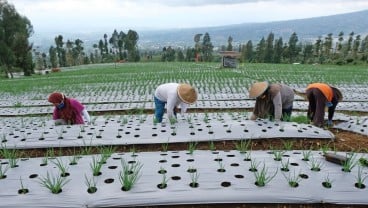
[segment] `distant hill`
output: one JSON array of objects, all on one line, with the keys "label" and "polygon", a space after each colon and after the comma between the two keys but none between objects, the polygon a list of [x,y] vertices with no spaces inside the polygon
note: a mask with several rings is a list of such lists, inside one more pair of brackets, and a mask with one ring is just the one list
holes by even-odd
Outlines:
[{"label": "distant hill", "polygon": [[[232,35],[233,41],[233,46],[240,44],[244,44],[251,39],[255,45],[263,37],[267,38],[269,33],[273,32],[276,38],[282,37],[285,43],[294,31],[298,35],[299,41],[312,41],[320,36],[323,37],[331,32],[335,38],[342,31],[347,36],[352,32],[361,35],[363,39],[368,33],[368,10],[356,12],[329,16],[293,20],[262,23],[248,23],[215,27],[207,27],[187,29],[178,29],[150,31],[142,31],[136,30],[140,36],[139,43],[139,47],[150,49],[161,48],[164,46],[181,47],[194,46],[194,35],[208,32],[211,38],[211,42],[216,46],[226,45],[228,37]],[[74,40],[78,38],[84,41],[85,48],[90,48],[95,43],[102,39],[104,33],[110,34],[114,31],[105,31],[86,34],[68,34],[64,36]],[[54,42],[55,35],[47,37],[46,35],[38,34],[33,39],[35,46],[48,49]]]}]

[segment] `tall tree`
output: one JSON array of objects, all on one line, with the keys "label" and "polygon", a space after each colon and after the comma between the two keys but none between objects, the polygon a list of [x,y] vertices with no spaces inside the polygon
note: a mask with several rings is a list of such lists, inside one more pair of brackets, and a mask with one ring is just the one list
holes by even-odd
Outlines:
[{"label": "tall tree", "polygon": [[329,33],[325,38],[325,40],[323,45],[324,51],[323,49],[324,53],[323,51],[324,54],[324,56],[329,62],[331,59],[331,53],[333,42],[332,33]]},{"label": "tall tree", "polygon": [[364,61],[368,62],[368,36],[367,34],[363,40],[362,39],[361,47],[360,51],[362,52],[362,61]]},{"label": "tall tree", "polygon": [[347,41],[345,50],[344,52],[346,58],[347,56],[347,55],[351,53],[353,40],[354,36],[355,33],[353,32],[352,31],[349,35],[348,41]]},{"label": "tall tree", "polygon": [[321,58],[322,42],[321,37],[318,37],[318,38],[315,43],[314,46],[314,55],[316,59],[317,59],[320,64],[321,62],[320,63]]},{"label": "tall tree", "polygon": [[357,59],[358,54],[359,50],[359,48],[361,40],[361,36],[359,35],[358,34],[355,38],[355,40],[353,42],[352,51],[352,55],[354,59]]},{"label": "tall tree", "polygon": [[50,61],[51,65],[52,68],[56,68],[57,66],[57,49],[52,46],[51,46],[49,50]]},{"label": "tall tree", "polygon": [[246,45],[242,47],[241,56],[242,61],[251,62],[253,61],[254,57],[253,44],[251,40],[249,40]]},{"label": "tall tree", "polygon": [[281,63],[283,52],[283,40],[281,36],[280,38],[275,41],[273,57],[273,62],[276,63]]},{"label": "tall tree", "polygon": [[108,54],[109,52],[108,47],[108,43],[107,38],[108,38],[107,34],[104,34],[104,48],[105,54]]},{"label": "tall tree", "polygon": [[213,55],[212,56],[213,50],[213,44],[212,46],[210,35],[206,32],[203,38],[202,48],[203,60],[204,61],[208,62],[212,61]]},{"label": "tall tree", "polygon": [[27,18],[20,15],[15,9],[13,5],[9,5],[7,1],[0,1],[0,65],[4,66],[4,71],[7,76],[8,72],[12,78],[13,74],[13,67],[17,67],[21,68],[26,76],[33,74],[34,65],[32,61],[32,46],[27,39],[33,34],[33,28],[30,22]]},{"label": "tall tree", "polygon": [[258,44],[257,43],[256,52],[256,60],[258,63],[262,63],[264,62],[265,52],[265,44],[266,46],[265,42],[266,42],[263,36],[262,38]]},{"label": "tall tree", "polygon": [[265,50],[264,62],[268,63],[272,63],[273,62],[274,48],[273,46],[274,42],[274,35],[271,31],[268,36],[266,41]]},{"label": "tall tree", "polygon": [[124,48],[124,43],[127,35],[122,31],[119,33],[118,40],[118,46],[119,56],[120,60],[123,60],[127,58],[126,55],[127,54],[123,52]]},{"label": "tall tree", "polygon": [[64,56],[65,52],[65,51],[63,47],[64,46],[63,37],[64,36],[60,35],[56,37],[55,38],[56,50],[59,63],[59,67],[60,66],[62,67],[66,65],[66,57]]},{"label": "tall tree", "polygon": [[232,51],[233,49],[232,43],[233,39],[233,38],[234,37],[230,36],[229,35],[228,39],[227,43],[228,42],[226,50],[228,51]]},{"label": "tall tree", "polygon": [[139,36],[137,32],[133,30],[129,30],[125,39],[125,48],[128,52],[128,60],[131,61],[135,61],[133,62],[139,61],[140,58],[138,49],[137,45],[139,38]]},{"label": "tall tree", "polygon": [[302,53],[303,55],[303,59],[302,63],[305,64],[312,63],[313,61],[313,44],[309,43],[306,43],[306,44],[303,49]]},{"label": "tall tree", "polygon": [[298,37],[296,33],[295,32],[293,33],[292,34],[289,39],[288,46],[289,57],[290,63],[292,63],[296,61],[299,51],[300,51],[297,44],[298,44]]}]

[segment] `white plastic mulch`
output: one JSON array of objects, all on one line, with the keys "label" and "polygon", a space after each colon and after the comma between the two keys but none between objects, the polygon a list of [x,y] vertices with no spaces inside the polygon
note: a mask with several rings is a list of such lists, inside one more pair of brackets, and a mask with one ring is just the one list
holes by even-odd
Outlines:
[{"label": "white plastic mulch", "polygon": [[171,125],[169,121],[165,118],[163,123],[154,124],[153,119],[153,115],[141,114],[143,115],[130,115],[106,117],[92,117],[92,124],[88,125],[67,125],[55,126],[52,120],[45,118],[30,117],[21,119],[17,118],[12,118],[4,119],[0,129],[1,141],[3,145],[9,148],[38,148],[94,145],[115,145],[136,144],[167,143],[197,141],[233,140],[250,139],[285,138],[303,138],[334,139],[334,135],[329,131],[310,125],[291,122],[281,122],[277,123],[266,120],[258,120],[254,121],[248,120],[249,113],[238,113],[231,112],[227,113],[190,113],[184,114],[185,118],[179,114],[178,123]]},{"label": "white plastic mulch", "polygon": [[[100,155],[84,155],[80,157],[75,165],[69,164],[72,159],[71,155],[54,159],[48,158],[48,164],[43,166],[45,158],[26,158],[18,161],[17,167],[10,168],[5,172],[6,177],[0,180],[0,207],[15,208],[22,207],[26,208],[35,207],[43,208],[68,207],[126,207],[152,205],[229,203],[317,203],[346,204],[368,204],[368,190],[364,181],[362,185],[366,188],[357,188],[356,184],[360,173],[362,177],[367,177],[367,169],[360,166],[356,160],[367,155],[357,154],[353,157],[356,165],[348,172],[344,172],[340,165],[325,161],[320,152],[314,151],[309,152],[296,150],[282,152],[282,161],[274,161],[274,154],[264,151],[252,151],[242,154],[238,151],[195,151],[191,154],[187,151],[169,152],[147,152],[135,153],[129,152],[112,154],[102,166],[101,175],[93,177],[91,166],[93,158],[99,161]],[[122,167],[122,159],[132,167],[133,163],[143,165],[139,173],[140,177],[131,190],[123,191],[119,178]],[[63,179],[70,180],[62,188],[62,193],[54,194],[40,184],[40,179],[45,178],[48,173],[50,178],[60,178],[60,170],[55,163],[62,164],[69,175]],[[272,178],[264,187],[260,187],[255,184],[256,180],[255,173],[250,171],[252,165],[257,168],[257,173],[265,172],[266,176]],[[97,193],[87,193],[86,179],[96,181]],[[1,159],[1,166],[3,170],[9,165],[7,159]],[[18,190],[22,187],[28,189],[28,194],[18,194]],[[320,170],[315,172],[311,170],[312,164],[319,164]],[[331,188],[326,188],[321,184],[327,180],[331,181]],[[298,183],[297,187],[289,187],[289,180],[294,180]],[[166,181],[167,187],[163,189],[157,188],[162,181]],[[303,160],[305,153],[310,153],[309,161]],[[288,164],[289,171],[282,171],[283,164]],[[191,187],[190,182],[198,182],[198,187]],[[337,154],[344,156],[347,154],[339,151]],[[222,173],[218,169],[223,169]]]}]

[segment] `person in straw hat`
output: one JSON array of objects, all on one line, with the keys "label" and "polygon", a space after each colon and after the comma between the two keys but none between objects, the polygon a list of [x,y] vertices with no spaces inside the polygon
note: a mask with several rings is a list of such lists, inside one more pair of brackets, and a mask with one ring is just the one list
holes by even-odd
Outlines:
[{"label": "person in straw hat", "polygon": [[194,87],[188,84],[170,83],[165,83],[167,84],[162,84],[157,87],[154,94],[155,110],[155,118],[157,122],[162,122],[166,103],[167,105],[167,115],[168,119],[176,118],[176,113],[180,105],[181,113],[185,113],[187,110],[189,104],[193,104],[197,99],[197,92]]},{"label": "person in straw hat", "polygon": [[85,108],[78,100],[71,98],[66,97],[63,93],[58,92],[54,92],[49,95],[48,100],[51,103],[55,106],[53,113],[53,118],[55,121],[56,126],[57,125],[66,124],[74,125],[72,124],[84,124],[84,121],[82,117],[84,117],[87,122],[89,123],[90,121],[90,117],[88,112]]},{"label": "person in straw hat", "polygon": [[280,121],[280,120],[289,121],[291,116],[293,105],[294,97],[294,93],[293,89],[286,85],[282,84],[270,84],[266,81],[262,82],[257,82],[251,85],[249,92],[249,98],[255,98],[256,100],[255,106],[250,120],[254,120],[258,118],[270,118],[271,120]]},{"label": "person in straw hat", "polygon": [[311,122],[315,125],[319,127],[324,127],[324,122],[325,108],[328,107],[328,116],[327,125],[332,127],[333,123],[332,121],[337,104],[344,98],[340,90],[325,83],[312,83],[307,86],[306,91],[306,96],[309,103],[307,115]]}]

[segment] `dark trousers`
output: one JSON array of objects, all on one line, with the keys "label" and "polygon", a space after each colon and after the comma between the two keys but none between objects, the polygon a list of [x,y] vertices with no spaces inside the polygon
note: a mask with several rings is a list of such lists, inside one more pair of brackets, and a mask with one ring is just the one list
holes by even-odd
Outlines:
[{"label": "dark trousers", "polygon": [[306,95],[309,102],[308,110],[307,114],[308,118],[312,121],[315,126],[322,127],[324,124],[324,120],[325,108],[327,100],[323,94],[319,89],[315,88],[311,88],[306,91]]}]

